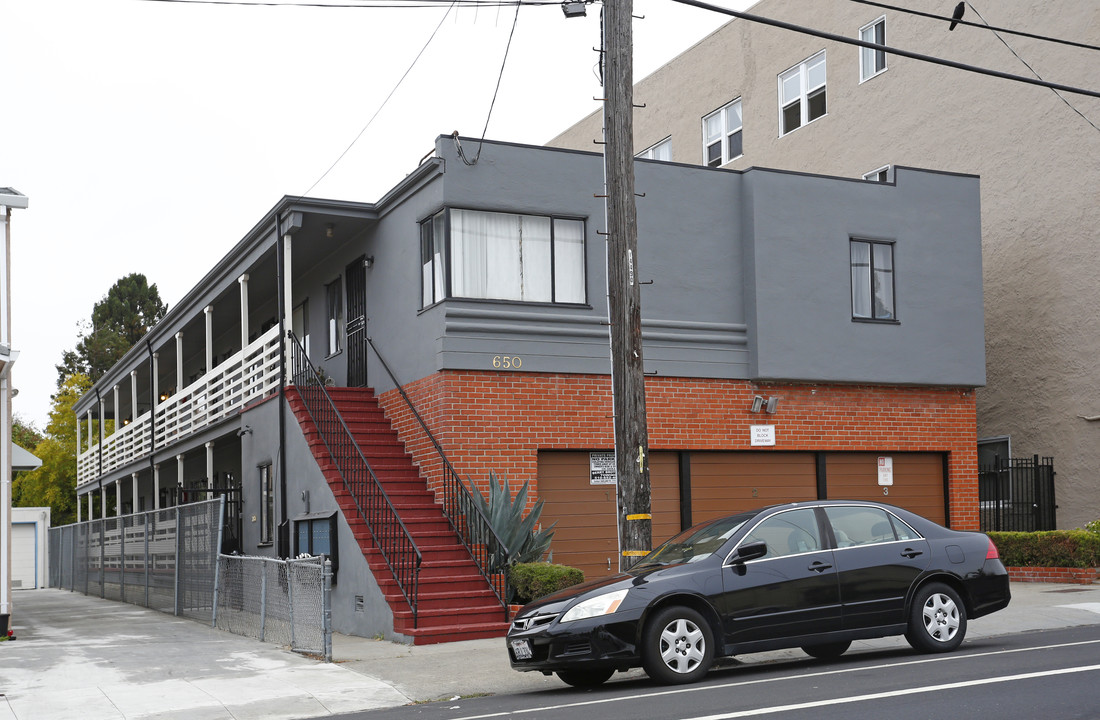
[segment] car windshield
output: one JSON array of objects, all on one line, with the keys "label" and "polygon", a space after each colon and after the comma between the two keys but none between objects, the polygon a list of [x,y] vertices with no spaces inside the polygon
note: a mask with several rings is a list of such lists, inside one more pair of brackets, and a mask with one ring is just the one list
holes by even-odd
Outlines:
[{"label": "car windshield", "polygon": [[665,565],[698,562],[718,551],[735,532],[750,518],[755,517],[756,513],[747,513],[720,519],[700,525],[694,526],[667,541],[644,557],[634,568],[639,568],[648,565]]}]

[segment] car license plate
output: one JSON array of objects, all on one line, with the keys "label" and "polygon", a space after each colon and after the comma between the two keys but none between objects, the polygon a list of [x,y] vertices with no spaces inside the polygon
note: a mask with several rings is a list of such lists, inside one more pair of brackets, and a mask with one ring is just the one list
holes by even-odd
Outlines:
[{"label": "car license plate", "polygon": [[511,640],[511,647],[514,655],[517,660],[527,660],[533,658],[531,647],[528,640]]}]

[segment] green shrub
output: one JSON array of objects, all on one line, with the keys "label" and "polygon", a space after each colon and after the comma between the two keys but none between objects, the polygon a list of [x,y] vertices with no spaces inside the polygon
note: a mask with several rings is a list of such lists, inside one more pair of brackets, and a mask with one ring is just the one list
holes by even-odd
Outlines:
[{"label": "green shrub", "polygon": [[991,532],[987,533],[998,549],[1003,565],[1014,567],[1048,567],[1085,568],[1100,567],[1100,534],[1081,530],[1067,531],[1021,532]]},{"label": "green shrub", "polygon": [[515,603],[524,604],[549,594],[580,583],[584,581],[584,574],[580,569],[568,566],[548,563],[519,563],[512,566],[509,571],[509,580],[515,592]]},{"label": "green shrub", "polygon": [[1088,532],[1100,535],[1100,519],[1092,521],[1085,526],[1085,530]]}]

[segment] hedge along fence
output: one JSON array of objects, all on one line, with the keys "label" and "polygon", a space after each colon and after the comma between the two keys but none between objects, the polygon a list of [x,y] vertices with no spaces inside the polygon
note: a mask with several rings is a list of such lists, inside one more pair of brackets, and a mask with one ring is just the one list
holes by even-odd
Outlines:
[{"label": "hedge along fence", "polygon": [[987,533],[996,545],[1003,564],[1007,567],[1013,580],[1028,582],[1056,582],[1089,584],[1097,579],[1100,566],[1100,533],[1075,530],[1071,531],[1017,532],[991,532]]},{"label": "hedge along fence", "polygon": [[569,566],[546,563],[519,563],[512,566],[509,571],[509,580],[515,591],[515,603],[525,604],[544,596],[583,582],[584,576],[581,570]]}]

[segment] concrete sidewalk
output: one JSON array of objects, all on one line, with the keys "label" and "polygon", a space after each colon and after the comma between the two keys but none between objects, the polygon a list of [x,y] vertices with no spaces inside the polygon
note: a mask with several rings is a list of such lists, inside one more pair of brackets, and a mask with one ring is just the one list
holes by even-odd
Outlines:
[{"label": "concrete sidewalk", "polygon": [[[306,718],[473,695],[528,692],[565,688],[556,678],[511,671],[501,638],[418,647],[340,635],[333,636],[334,664],[327,665],[269,644],[215,630],[203,624],[128,605],[58,590],[36,590],[16,593],[15,629],[18,641],[0,643],[0,720],[179,718]],[[969,623],[968,640],[1035,630],[1100,624],[1100,586],[1014,583],[1012,604],[1005,610]],[[857,642],[849,652],[906,646],[901,637]],[[803,656],[799,650],[739,656],[742,663],[756,663]],[[615,678],[644,676],[639,669]]]}]

